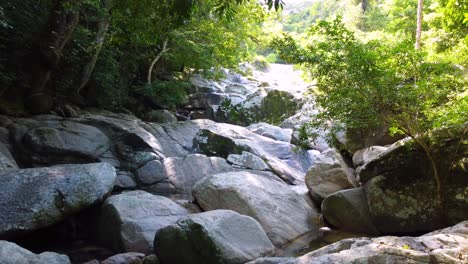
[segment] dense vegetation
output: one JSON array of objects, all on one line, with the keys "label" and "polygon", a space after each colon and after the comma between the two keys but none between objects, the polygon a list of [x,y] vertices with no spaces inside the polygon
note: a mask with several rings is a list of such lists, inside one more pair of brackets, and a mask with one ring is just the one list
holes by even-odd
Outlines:
[{"label": "dense vegetation", "polygon": [[256,59],[262,66],[265,61],[295,63],[305,68],[309,77],[318,81],[314,91],[318,105],[324,110],[312,125],[321,126],[333,119],[336,128],[371,129],[386,124],[395,131],[414,136],[432,129],[466,122],[467,101],[466,68],[468,64],[468,3],[457,0],[424,0],[422,27],[422,50],[414,50],[418,0],[385,0],[285,1],[285,12],[265,12],[269,9],[282,9],[283,0],[252,1],[248,0],[160,1],[149,0],[139,1],[101,0],[62,1],[54,0],[28,0],[23,1],[3,1],[0,8],[0,108],[3,112],[28,110],[33,113],[42,113],[69,103],[81,106],[94,106],[113,109],[124,107],[131,110],[135,101],[142,101],[156,108],[173,108],[183,100],[188,85],[185,81],[194,73],[217,75],[220,68],[236,68],[240,62]]},{"label": "dense vegetation", "polygon": [[[69,102],[82,106],[95,106],[106,108],[130,107],[132,97],[142,96],[165,97],[170,104],[176,103],[183,92],[184,83],[180,81],[194,72],[212,72],[221,67],[234,68],[241,62],[250,58],[258,37],[261,33],[260,22],[265,15],[266,7],[279,9],[283,3],[279,0],[266,0],[263,6],[256,1],[236,0],[225,1],[215,0],[193,1],[189,0],[163,1],[146,0],[142,1],[96,0],[64,1],[52,0],[9,1],[0,3],[0,95],[4,112],[13,109],[21,112],[25,105],[30,112],[43,113]],[[153,82],[157,79],[177,82]]]},{"label": "dense vegetation", "polygon": [[[425,136],[432,130],[456,126],[466,126],[468,111],[468,85],[466,68],[468,64],[468,5],[460,0],[424,1],[423,13],[425,18],[420,25],[422,38],[417,40],[417,1],[407,0],[388,1],[384,0],[357,2],[345,1],[317,1],[309,9],[286,16],[283,20],[285,24],[284,30],[288,32],[274,39],[273,44],[282,60],[301,65],[310,77],[317,81],[317,86],[310,90],[315,96],[317,104],[322,110],[309,125],[316,128],[333,123],[331,130],[366,131],[375,131],[380,127],[389,127],[392,133],[399,133],[414,139],[431,160],[433,173],[439,190],[441,183],[440,169],[434,160],[431,139]],[[422,48],[417,42],[422,43]]]}]

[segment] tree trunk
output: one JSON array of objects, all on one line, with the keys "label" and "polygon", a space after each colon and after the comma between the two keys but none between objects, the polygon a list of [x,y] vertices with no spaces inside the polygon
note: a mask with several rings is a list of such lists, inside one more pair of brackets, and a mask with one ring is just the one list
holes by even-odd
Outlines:
[{"label": "tree trunk", "polygon": [[155,65],[164,54],[170,50],[171,49],[167,49],[167,47],[168,39],[166,39],[163,44],[163,46],[161,50],[152,62],[149,68],[148,73],[147,82],[149,86],[152,82],[152,72]]},{"label": "tree trunk", "polygon": [[417,17],[416,39],[415,48],[416,50],[420,50],[421,48],[421,32],[422,28],[423,10],[423,0],[418,0]]},{"label": "tree trunk", "polygon": [[364,14],[367,10],[368,6],[368,0],[362,0],[361,9],[362,7],[362,11]]},{"label": "tree trunk", "polygon": [[91,77],[96,64],[98,58],[104,44],[105,38],[108,31],[110,25],[111,19],[109,11],[110,0],[101,0],[101,8],[105,9],[106,14],[102,17],[98,23],[98,27],[94,44],[95,50],[94,48],[94,53],[90,60],[84,67],[82,71],[81,76],[78,87],[75,94],[79,95],[82,90],[88,83]]},{"label": "tree trunk", "polygon": [[70,0],[54,0],[52,9],[44,42],[39,43],[32,55],[30,66],[31,74],[28,87],[30,88],[27,99],[27,105],[32,113],[44,113],[49,111],[53,106],[51,93],[47,90],[47,86],[50,80],[51,75],[53,71],[59,63],[61,58],[62,52],[79,20],[79,13],[75,10],[69,10],[64,6],[69,5],[75,5],[76,1]]}]

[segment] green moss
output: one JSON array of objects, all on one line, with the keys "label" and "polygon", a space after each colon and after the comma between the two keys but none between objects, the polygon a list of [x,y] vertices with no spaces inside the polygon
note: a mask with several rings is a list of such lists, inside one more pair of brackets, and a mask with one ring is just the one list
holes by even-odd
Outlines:
[{"label": "green moss", "polygon": [[194,140],[194,146],[198,152],[204,154],[208,156],[217,156],[225,158],[230,154],[241,154],[245,149],[239,146],[231,139],[217,134],[209,130],[203,129],[197,135]]}]

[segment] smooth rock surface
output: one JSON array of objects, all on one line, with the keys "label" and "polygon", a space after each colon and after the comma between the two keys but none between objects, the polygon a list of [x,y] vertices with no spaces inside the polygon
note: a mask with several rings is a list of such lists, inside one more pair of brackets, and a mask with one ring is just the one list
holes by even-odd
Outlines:
[{"label": "smooth rock surface", "polygon": [[197,264],[201,263],[210,264],[241,264],[257,258],[274,253],[274,247],[257,221],[251,217],[245,216],[229,210],[216,210],[197,214],[193,214],[181,219],[175,224],[158,231],[155,238],[155,248],[158,256],[162,263],[181,264]]},{"label": "smooth rock surface", "polygon": [[304,199],[301,195],[295,192],[286,184],[271,180],[262,176],[246,172],[232,172],[228,173],[217,174],[203,179],[194,187],[192,194],[200,205],[204,210],[227,209],[255,218],[261,225],[273,243],[277,246],[281,246],[301,235],[317,228],[313,221],[319,216],[315,211]]},{"label": "smooth rock surface", "polygon": [[275,140],[282,141],[290,143],[291,141],[293,129],[287,129],[271,125],[267,123],[262,122],[260,123],[253,124],[247,127],[249,130],[257,134],[274,139]]},{"label": "smooth rock surface", "polygon": [[160,229],[175,223],[179,218],[188,214],[187,210],[166,197],[153,195],[143,191],[132,191],[109,197],[102,206],[99,223],[99,239],[106,245],[119,252],[138,252],[148,254],[153,252],[153,242],[156,232]]},{"label": "smooth rock surface", "polygon": [[356,167],[360,166],[366,163],[375,158],[380,154],[384,152],[388,149],[388,147],[380,146],[373,146],[371,147],[359,150],[355,152],[352,158],[353,164]]},{"label": "smooth rock surface", "polygon": [[351,168],[347,167],[340,155],[333,151],[331,151],[321,155],[324,156],[308,170],[305,178],[305,182],[314,200],[320,203],[324,198],[331,194],[341,190],[353,188],[354,186],[353,182],[354,178],[353,172]]},{"label": "smooth rock surface", "polygon": [[235,165],[245,168],[262,171],[263,170],[269,170],[269,168],[267,164],[259,157],[249,152],[243,151],[241,155],[235,154],[231,154],[227,157],[227,161]]},{"label": "smooth rock surface", "polygon": [[138,168],[136,173],[137,179],[142,185],[151,185],[162,181],[166,178],[164,174],[164,167],[162,163],[157,160],[153,160],[148,162],[140,168],[139,169]]},{"label": "smooth rock surface", "polygon": [[217,157],[209,157],[199,154],[191,154],[184,157],[175,157],[164,160],[164,175],[175,188],[177,193],[185,193],[190,194],[193,186],[200,180],[209,175],[223,172],[232,171],[232,167],[224,159]]},{"label": "smooth rock surface", "polygon": [[39,254],[35,254],[21,247],[14,243],[6,241],[0,241],[0,263],[3,264],[71,264],[70,260],[67,256],[51,252],[46,252]]},{"label": "smooth rock surface", "polygon": [[326,221],[334,227],[338,229],[357,233],[373,235],[377,235],[378,231],[372,222],[372,220],[364,191],[362,187],[339,191],[328,196],[324,199],[321,205],[322,214]]},{"label": "smooth rock surface", "polygon": [[[50,122],[41,127],[37,127],[30,130],[23,137],[24,145],[27,146],[27,151],[31,153],[31,158],[36,162],[48,164],[67,163],[77,163],[77,161],[97,161],[98,157],[106,151],[110,143],[108,137],[95,127],[68,121],[61,122]],[[52,157],[54,158],[52,163]]]},{"label": "smooth rock surface", "polygon": [[113,189],[116,178],[115,169],[107,163],[93,163],[95,164],[72,165],[63,165],[51,167],[15,170],[0,173],[0,219],[0,238],[7,238],[16,236],[55,224],[101,200]]}]

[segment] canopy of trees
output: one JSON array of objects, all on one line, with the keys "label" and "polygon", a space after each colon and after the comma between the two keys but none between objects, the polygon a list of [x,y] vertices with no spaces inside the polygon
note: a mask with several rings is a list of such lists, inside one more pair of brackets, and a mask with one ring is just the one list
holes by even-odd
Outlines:
[{"label": "canopy of trees", "polygon": [[0,97],[4,99],[4,106],[13,102],[20,108],[26,106],[32,113],[45,113],[53,107],[69,101],[79,105],[91,105],[109,108],[121,107],[127,103],[128,96],[142,88],[147,92],[164,90],[156,87],[142,87],[152,84],[154,79],[165,79],[164,75],[173,77],[175,72],[186,74],[216,69],[221,67],[234,68],[241,62],[250,58],[258,37],[262,31],[260,25],[267,9],[280,9],[283,4],[281,0],[265,0],[264,4],[248,0],[231,0],[227,1],[213,0],[194,1],[190,0],[144,0],[134,1],[112,0],[82,0],[78,1],[42,0],[7,1],[0,3]]}]

